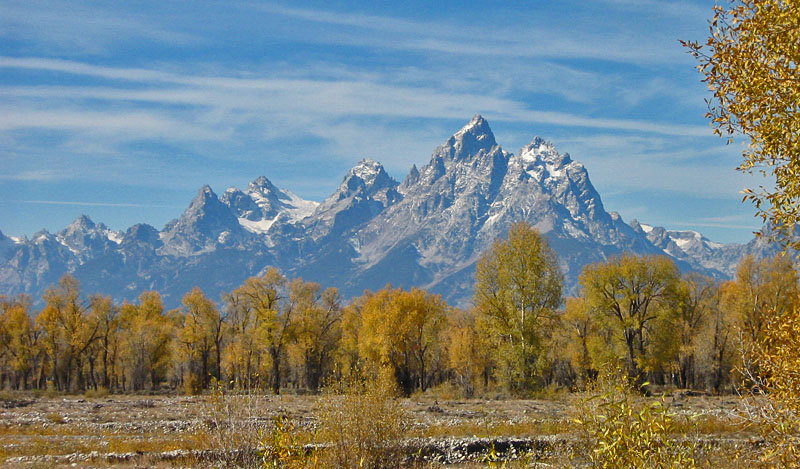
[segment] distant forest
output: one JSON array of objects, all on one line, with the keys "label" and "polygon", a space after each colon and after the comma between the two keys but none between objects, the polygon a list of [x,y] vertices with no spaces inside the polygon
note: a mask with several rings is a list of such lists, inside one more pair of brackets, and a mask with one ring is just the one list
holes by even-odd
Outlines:
[{"label": "distant forest", "polygon": [[273,267],[213,302],[197,287],[184,295],[181,308],[165,311],[158,291],[144,291],[136,303],[116,303],[112,297],[96,294],[85,297],[76,278],[66,275],[44,293],[42,311],[32,311],[32,298],[0,296],[0,387],[14,389],[47,389],[69,392],[104,389],[114,392],[136,392],[167,389],[198,393],[211,386],[316,392],[326,384],[352,376],[370,378],[388,369],[405,395],[445,385],[464,397],[492,394],[528,396],[549,388],[580,389],[608,364],[616,365],[636,381],[723,393],[739,381],[734,370],[741,368],[745,350],[762,340],[763,327],[770,317],[791,309],[799,291],[797,273],[788,255],[757,261],[748,257],[740,263],[735,280],[721,282],[692,273],[682,274],[668,257],[625,255],[586,266],[580,276],[580,296],[564,298],[556,257],[543,237],[526,223],[514,224],[507,239],[498,239],[478,262],[473,307],[467,310],[450,307],[441,297],[420,289],[385,288],[353,298],[347,305],[336,289],[286,277]]}]

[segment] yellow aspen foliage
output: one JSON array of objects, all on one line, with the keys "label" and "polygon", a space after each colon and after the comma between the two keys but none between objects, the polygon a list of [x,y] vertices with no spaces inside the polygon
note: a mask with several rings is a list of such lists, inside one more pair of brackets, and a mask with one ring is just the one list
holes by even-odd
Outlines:
[{"label": "yellow aspen foliage", "polygon": [[721,306],[735,314],[743,334],[743,339],[751,343],[757,343],[763,336],[766,323],[770,315],[784,313],[793,307],[792,303],[800,291],[798,284],[798,276],[790,257],[778,255],[774,257],[757,261],[751,256],[745,258],[739,265],[734,281],[725,287],[721,300]]},{"label": "yellow aspen foliage", "polygon": [[288,280],[276,269],[270,266],[263,276],[249,277],[243,285],[229,294],[227,298],[235,342],[238,349],[237,354],[229,357],[228,361],[236,364],[239,382],[251,384],[258,381],[261,373],[269,377],[269,383],[273,393],[279,394],[282,381],[281,371],[285,353],[292,335],[293,313],[288,290]]},{"label": "yellow aspen foliage", "polygon": [[27,388],[35,363],[37,351],[37,341],[38,335],[34,324],[28,313],[29,304],[23,296],[15,300],[8,300],[0,298],[0,342],[0,366],[4,360],[14,375],[12,385],[15,389]]},{"label": "yellow aspen foliage", "polygon": [[760,379],[759,385],[766,393],[771,404],[767,409],[764,430],[766,441],[761,461],[781,467],[795,467],[800,458],[800,353],[800,296],[794,296],[794,306],[781,314],[774,314],[766,321],[763,338],[752,353]]},{"label": "yellow aspen foliage", "polygon": [[43,296],[46,306],[37,318],[37,323],[44,329],[47,336],[46,348],[51,364],[51,378],[59,390],[70,390],[83,387],[82,365],[85,353],[97,336],[99,323],[87,314],[87,310],[80,297],[80,284],[73,276],[67,274],[61,277],[57,286],[49,288]]},{"label": "yellow aspen foliage", "polygon": [[680,292],[681,275],[673,262],[664,256],[644,256],[624,255],[602,263],[587,265],[579,277],[585,307],[590,309],[598,322],[610,331],[608,346],[613,354],[625,361],[630,378],[639,379],[642,372],[655,370],[663,361],[658,355],[669,356],[663,352],[664,342],[673,338],[662,334],[671,332],[658,325],[664,325],[667,318],[675,312],[675,304]]},{"label": "yellow aspen foliage", "polygon": [[598,356],[598,345],[599,325],[591,308],[584,297],[571,297],[566,300],[565,312],[562,318],[562,323],[567,335],[567,351],[571,365],[578,375],[581,383],[586,383],[595,378],[597,374],[597,363],[602,363],[611,359]]},{"label": "yellow aspen foliage", "polygon": [[541,382],[540,361],[543,357],[548,331],[553,330],[557,319],[556,310],[562,303],[561,297],[563,278],[555,255],[544,237],[528,224],[520,221],[510,228],[507,239],[499,239],[482,255],[477,264],[474,300],[477,312],[481,319],[481,333],[490,338],[498,365],[500,377],[513,392],[522,392],[530,390]]},{"label": "yellow aspen foliage", "polygon": [[488,385],[491,371],[491,346],[479,332],[474,311],[467,311],[457,310],[452,313],[448,326],[443,333],[447,350],[447,365],[452,370],[456,382],[466,397],[472,397],[479,388],[485,390]]},{"label": "yellow aspen foliage", "polygon": [[441,365],[443,357],[440,335],[446,324],[446,314],[448,307],[439,295],[434,295],[415,287],[408,291],[387,287],[373,294],[368,294],[361,309],[361,323],[359,335],[359,353],[368,369],[374,374],[383,367],[393,369],[399,385],[406,394],[418,389],[423,391],[427,388],[428,377],[435,368]]},{"label": "yellow aspen foliage", "polygon": [[671,410],[665,399],[643,400],[639,389],[632,385],[622,370],[606,365],[589,391],[589,396],[579,403],[574,421],[578,425],[580,441],[584,446],[575,448],[571,456],[575,467],[587,466],[601,468],[667,468],[684,469],[701,467],[702,445],[698,443],[696,435],[689,435],[682,429],[679,415]]},{"label": "yellow aspen foliage", "polygon": [[795,228],[800,220],[800,99],[800,3],[795,0],[728,0],[714,6],[714,15],[710,22],[709,39],[703,44],[693,41],[682,41],[699,63],[698,68],[713,95],[707,115],[718,135],[731,137],[741,133],[749,138],[739,170],[750,173],[756,171],[774,177],[775,185],[767,184],[758,190],[746,189],[744,199],[753,202],[760,216],[775,228],[779,237],[796,248],[800,248],[800,241],[793,239]]},{"label": "yellow aspen foliage", "polygon": [[183,327],[178,333],[178,339],[181,343],[189,366],[190,386],[190,391],[195,392],[199,390],[198,385],[207,388],[213,372],[215,379],[220,380],[219,363],[221,355],[222,327],[224,319],[215,304],[207,298],[200,288],[196,287],[183,297],[184,313],[184,320]]},{"label": "yellow aspen foliage", "polygon": [[164,313],[164,309],[159,293],[154,291],[145,291],[140,296],[138,305],[126,303],[121,307],[118,321],[120,325],[120,359],[124,366],[123,372],[130,387],[134,390],[141,390],[146,388],[155,389],[165,378],[170,359],[170,347],[174,332],[172,323]]},{"label": "yellow aspen foliage", "polygon": [[341,337],[341,319],[342,311],[340,294],[336,288],[329,288],[323,291],[319,284],[311,282],[301,282],[293,285],[292,295],[296,311],[294,319],[294,340],[290,348],[296,364],[301,368],[304,384],[312,391],[317,391],[322,383],[322,378],[331,372],[335,352]]}]

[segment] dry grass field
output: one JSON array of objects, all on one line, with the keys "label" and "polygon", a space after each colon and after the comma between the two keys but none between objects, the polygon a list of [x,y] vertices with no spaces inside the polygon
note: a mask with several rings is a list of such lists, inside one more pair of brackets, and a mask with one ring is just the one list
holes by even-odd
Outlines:
[{"label": "dry grass field", "polygon": [[[285,417],[294,445],[325,445],[321,439],[318,422],[328,396],[280,395],[141,396],[127,395],[46,397],[42,395],[5,393],[0,404],[0,463],[9,467],[123,467],[220,466],[228,464],[249,465],[261,462],[258,454],[245,455],[236,451],[257,451],[268,439],[276,417]],[[538,400],[451,400],[422,395],[397,402],[407,417],[401,436],[407,465],[430,467],[446,464],[472,466],[491,464],[490,460],[504,457],[510,445],[523,466],[539,461],[560,465],[568,461],[580,461],[573,453],[580,452],[574,420],[580,400],[580,395],[564,395]],[[740,398],[733,396],[710,396],[673,392],[664,398],[679,425],[691,426],[694,435],[718,449],[748,441],[756,435],[739,416],[746,411]]]}]

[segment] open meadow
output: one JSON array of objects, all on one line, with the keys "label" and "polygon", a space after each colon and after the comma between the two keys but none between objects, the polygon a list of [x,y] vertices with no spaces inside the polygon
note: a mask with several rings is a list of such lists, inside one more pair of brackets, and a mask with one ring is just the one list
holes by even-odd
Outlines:
[{"label": "open meadow", "polygon": [[[1,464],[11,467],[126,467],[223,466],[227,465],[256,466],[265,464],[264,445],[275,444],[276,418],[283,417],[281,438],[306,452],[329,444],[320,425],[320,414],[332,410],[324,404],[340,397],[328,395],[241,395],[218,393],[201,396],[156,395],[46,396],[27,393],[4,393],[0,415]],[[574,421],[581,418],[583,395],[565,394],[530,400],[446,399],[431,394],[395,400],[405,418],[400,432],[390,436],[397,447],[396,459],[402,466],[435,467],[446,464],[461,467],[492,467],[493,461],[509,458],[509,467],[532,467],[537,463],[559,466],[588,464],[582,429]],[[712,396],[674,390],[663,398],[674,418],[676,433],[684,433],[702,444],[702,454],[717,453],[718,458],[731,457],[733,448],[751,446],[759,435],[739,417],[747,413],[743,400],[736,396]],[[329,466],[332,457],[322,450],[307,465]],[[365,408],[363,418],[381,418]],[[654,398],[636,397],[637,402]],[[359,431],[355,423],[349,430]]]}]

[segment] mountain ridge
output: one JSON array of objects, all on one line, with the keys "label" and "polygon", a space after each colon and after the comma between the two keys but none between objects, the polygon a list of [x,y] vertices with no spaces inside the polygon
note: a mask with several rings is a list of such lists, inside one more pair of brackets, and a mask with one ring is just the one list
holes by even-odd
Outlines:
[{"label": "mountain ridge", "polygon": [[184,212],[159,230],[146,224],[135,224],[124,233],[115,232],[83,215],[58,233],[38,232],[30,238],[12,239],[0,234],[0,290],[7,294],[28,293],[36,298],[65,272],[73,273],[84,285],[85,291],[112,294],[115,300],[132,299],[148,288],[161,291],[168,306],[178,306],[181,296],[197,284],[212,298],[241,284],[247,277],[262,273],[273,264],[288,274],[339,288],[346,297],[389,284],[402,287],[419,286],[438,293],[456,305],[469,306],[475,263],[496,238],[505,236],[513,221],[527,221],[542,232],[558,255],[568,290],[576,288],[578,274],[584,265],[626,252],[669,255],[683,271],[693,270],[720,278],[730,278],[743,255],[765,256],[777,250],[758,239],[746,244],[716,244],[697,232],[668,230],[631,220],[629,225],[616,213],[607,211],[584,166],[566,153],[559,153],[554,144],[538,136],[516,154],[505,151],[497,142],[487,121],[478,114],[433,151],[427,164],[418,169],[414,164],[403,181],[395,181],[376,160],[363,159],[350,169],[335,192],[321,202],[308,201],[275,186],[265,175],[257,178],[244,190],[231,187],[219,196],[207,185],[200,189]]}]

